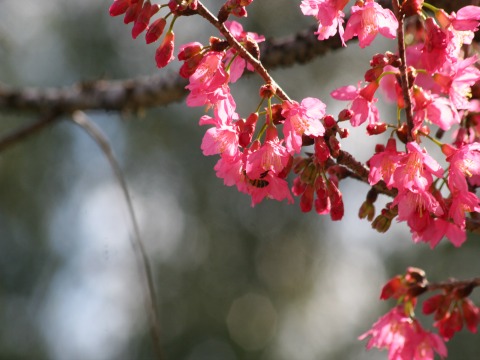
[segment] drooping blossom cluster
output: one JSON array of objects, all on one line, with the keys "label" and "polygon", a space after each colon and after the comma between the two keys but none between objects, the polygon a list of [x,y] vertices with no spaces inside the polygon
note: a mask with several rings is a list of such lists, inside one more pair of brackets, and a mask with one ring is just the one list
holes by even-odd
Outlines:
[{"label": "drooping blossom cluster", "polygon": [[[173,28],[177,17],[200,14],[220,31],[203,44],[195,40],[178,48],[177,59],[182,62],[179,72],[188,82],[187,106],[204,107],[208,113],[200,118],[200,125],[208,127],[201,143],[203,155],[220,157],[213,169],[226,186],[235,186],[239,191],[250,195],[254,206],[266,198],[293,203],[298,196],[301,210],[307,212],[313,209],[319,214],[329,214],[333,220],[340,220],[345,212],[340,182],[352,176],[372,186],[358,214],[372,222],[372,227],[381,232],[387,231],[394,219],[407,223],[415,242],[426,242],[433,248],[446,236],[455,247],[465,242],[470,220],[480,211],[480,202],[476,192],[480,184],[480,71],[472,42],[480,22],[480,6],[467,6],[449,14],[421,0],[403,0],[392,5],[393,12],[373,0],[358,0],[349,4],[348,0],[299,0],[300,11],[305,15],[314,17],[318,23],[317,36],[320,41],[338,35],[344,47],[354,37],[361,48],[369,47],[379,35],[391,40],[402,36],[398,51],[373,55],[363,79],[331,91],[332,98],[349,104],[336,117],[328,114],[325,103],[313,96],[297,101],[290,99],[262,66],[259,43],[265,40],[263,36],[244,30],[240,23],[228,20],[230,16],[245,17],[252,0],[228,0],[220,7],[217,18],[210,14],[199,0],[172,0],[160,5],[144,0],[115,0],[109,9],[112,16],[124,15],[124,23],[133,23],[132,38],[145,31],[147,44],[158,41],[171,21],[154,57],[160,69],[175,59],[175,49]],[[389,359],[433,359],[435,352],[444,357],[447,352],[442,339],[448,340],[464,321],[472,332],[478,323],[478,310],[465,295],[450,291],[426,301],[425,313],[434,313],[440,336],[425,331],[413,314],[419,284],[413,271],[384,287],[382,298],[394,297],[402,303],[385,315],[363,337],[371,336],[367,347],[389,348]],[[390,138],[379,143],[365,165],[341,149],[341,141],[349,136],[350,130],[340,126],[347,121],[353,128],[365,126],[367,136],[383,135],[390,129]],[[246,71],[259,73],[264,82],[259,91],[259,107],[245,111],[238,109],[230,88]],[[382,98],[397,108],[397,118],[386,118],[376,107]],[[374,204],[379,193],[389,194],[393,199],[376,217]],[[166,16],[153,20],[160,10],[167,10]]]},{"label": "drooping blossom cluster", "polygon": [[382,290],[380,298],[384,300],[392,298],[397,300],[397,305],[374,324],[371,329],[360,336],[361,340],[370,337],[367,345],[367,349],[374,347],[388,350],[390,360],[423,359],[434,359],[435,352],[443,358],[447,356],[445,342],[451,339],[455,332],[461,331],[464,323],[468,330],[473,333],[477,332],[480,319],[480,308],[476,307],[468,297],[479,279],[469,282],[451,282],[442,286],[442,293],[434,295],[423,302],[422,310],[425,315],[434,314],[434,327],[438,329],[438,334],[424,330],[414,312],[419,296],[430,290],[424,271],[417,268],[408,268],[406,274],[396,276],[389,280]]}]

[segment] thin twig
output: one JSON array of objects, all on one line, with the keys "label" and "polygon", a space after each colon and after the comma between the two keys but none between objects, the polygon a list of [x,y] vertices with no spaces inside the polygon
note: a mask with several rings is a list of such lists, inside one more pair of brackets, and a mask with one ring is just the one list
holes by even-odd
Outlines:
[{"label": "thin twig", "polygon": [[16,144],[35,134],[39,132],[60,119],[60,114],[55,112],[51,112],[41,117],[41,118],[37,121],[27,125],[23,126],[17,128],[5,135],[0,138],[0,152],[15,144]]},{"label": "thin twig", "polygon": [[265,83],[269,83],[277,87],[276,94],[284,100],[290,101],[290,99],[286,93],[278,86],[260,61],[247,51],[245,47],[240,44],[222,22],[219,22],[217,18],[198,0],[197,10],[198,14],[204,18],[208,21],[219,30],[226,39],[231,46],[239,53],[239,55],[249,63],[250,63],[255,70],[263,79]]},{"label": "thin twig", "polygon": [[410,86],[407,71],[407,67],[405,45],[404,26],[404,22],[405,16],[402,11],[400,7],[399,0],[392,0],[393,8],[396,17],[398,21],[397,38],[398,47],[399,55],[401,62],[399,69],[400,73],[403,98],[405,105],[405,112],[406,120],[408,128],[408,132],[407,137],[408,141],[412,141],[412,131],[414,127],[413,119],[412,104],[410,92]]},{"label": "thin twig", "polygon": [[84,112],[77,111],[72,114],[72,121],[87,132],[100,148],[107,159],[121,188],[126,201],[130,218],[132,222],[134,235],[131,239],[136,256],[141,275],[143,272],[146,283],[145,289],[148,295],[146,301],[147,312],[149,313],[150,331],[153,343],[158,360],[164,359],[163,353],[160,344],[160,328],[159,317],[157,309],[157,301],[151,267],[149,259],[142,240],[138,223],[129,191],[122,171],[117,161],[109,142],[98,127],[90,120]]}]

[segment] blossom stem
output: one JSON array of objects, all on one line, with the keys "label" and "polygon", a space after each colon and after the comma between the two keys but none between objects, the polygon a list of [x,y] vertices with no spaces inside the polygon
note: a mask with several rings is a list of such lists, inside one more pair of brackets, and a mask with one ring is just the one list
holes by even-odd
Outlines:
[{"label": "blossom stem", "polygon": [[430,4],[426,2],[424,2],[422,6],[427,8],[434,12],[438,11],[440,9],[436,7],[431,4]]},{"label": "blossom stem", "polygon": [[456,288],[473,287],[471,288],[479,287],[480,285],[480,277],[478,277],[468,280],[449,280],[444,282],[434,283],[429,283],[427,286],[427,291],[442,290],[451,291]]},{"label": "blossom stem", "polygon": [[401,84],[403,96],[405,104],[405,113],[408,129],[409,129],[407,137],[408,141],[413,141],[411,131],[414,127],[413,118],[412,105],[409,88],[410,89],[407,72],[404,29],[404,20],[405,16],[401,10],[398,0],[392,0],[393,9],[396,16],[399,24],[397,30],[397,36],[399,55],[401,62],[399,69],[401,77]]},{"label": "blossom stem", "polygon": [[239,43],[225,26],[223,23],[219,22],[217,18],[198,0],[197,13],[208,21],[219,30],[226,39],[231,46],[237,51],[242,58],[249,62],[258,74],[263,78],[266,83],[270,83],[276,86],[277,89],[276,92],[281,99],[291,101],[287,94],[279,87],[267,71],[261,62],[252,55]]}]

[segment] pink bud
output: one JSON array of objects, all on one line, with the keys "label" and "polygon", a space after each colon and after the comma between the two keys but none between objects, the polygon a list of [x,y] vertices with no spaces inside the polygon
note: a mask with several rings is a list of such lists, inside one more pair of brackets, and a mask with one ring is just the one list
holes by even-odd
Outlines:
[{"label": "pink bud", "polygon": [[156,41],[162,34],[166,25],[166,20],[163,18],[159,18],[161,19],[158,19],[154,22],[152,24],[148,29],[146,35],[145,34],[146,43],[149,44]]},{"label": "pink bud", "polygon": [[368,135],[377,135],[382,133],[386,131],[388,127],[389,126],[385,123],[378,123],[374,124],[370,124],[366,126],[368,127],[366,128]]},{"label": "pink bud", "polygon": [[110,16],[117,16],[125,13],[129,7],[130,5],[130,0],[115,0],[113,4],[110,6],[109,10]]},{"label": "pink bud", "polygon": [[178,56],[178,59],[182,61],[186,60],[196,55],[201,51],[203,47],[201,43],[197,42],[192,42],[181,46]]},{"label": "pink bud", "polygon": [[146,29],[149,23],[150,19],[150,14],[151,4],[150,2],[146,2],[136,18],[134,25],[132,29],[132,38],[135,39],[139,36],[138,35]]},{"label": "pink bud", "polygon": [[480,309],[473,304],[468,298],[465,298],[462,303],[462,310],[466,325],[469,331],[473,333],[477,333],[477,328],[480,321]]},{"label": "pink bud", "polygon": [[170,61],[174,59],[173,53],[174,49],[174,39],[175,37],[173,31],[169,31],[166,35],[162,43],[156,51],[155,58],[157,65],[157,67],[162,68],[166,66]]},{"label": "pink bud", "polygon": [[336,122],[332,115],[325,115],[323,119],[323,123],[325,127],[325,128],[329,129],[334,127],[336,124]]},{"label": "pink bud", "polygon": [[302,195],[300,201],[300,207],[302,212],[307,212],[311,211],[313,203],[314,195],[314,189],[312,185],[308,185]]},{"label": "pink bud", "polygon": [[195,73],[195,72],[203,58],[203,54],[200,53],[186,60],[179,70],[179,74],[184,78],[188,78]]},{"label": "pink bud", "polygon": [[445,300],[445,295],[441,294],[438,294],[431,297],[423,302],[422,310],[424,314],[432,314],[432,313],[437,311],[443,304]]},{"label": "pink bud", "polygon": [[366,99],[366,100],[371,102],[375,93],[379,86],[379,82],[378,84],[376,81],[370,83],[361,90],[360,90],[359,94]]},{"label": "pink bud", "polygon": [[143,2],[144,1],[139,1],[135,4],[132,4],[127,10],[125,14],[124,21],[125,25],[126,24],[130,23],[136,20],[142,8]]}]

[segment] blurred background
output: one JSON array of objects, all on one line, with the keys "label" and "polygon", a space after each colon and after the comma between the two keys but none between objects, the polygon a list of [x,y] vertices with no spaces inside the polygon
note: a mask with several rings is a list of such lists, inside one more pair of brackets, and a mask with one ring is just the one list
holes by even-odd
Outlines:
[{"label": "blurred background", "polygon": [[[125,174],[153,269],[158,298],[162,346],[168,360],[241,360],[386,359],[386,352],[367,351],[357,338],[395,303],[379,301],[381,286],[393,275],[404,272],[408,265],[425,269],[431,281],[478,276],[480,269],[478,236],[456,250],[444,240],[434,252],[423,244],[413,245],[406,226],[395,223],[387,234],[379,235],[356,215],[369,187],[349,179],[341,183],[346,212],[343,221],[334,223],[313,213],[302,214],[297,205],[266,201],[251,209],[249,197],[224,186],[212,169],[218,158],[202,156],[199,146],[206,128],[197,126],[203,109],[189,109],[181,103],[134,113],[88,112],[89,117],[106,133]],[[41,133],[0,153],[0,359],[108,360],[123,359],[154,359],[144,304],[145,297],[131,244],[132,228],[123,197],[106,159],[86,133],[66,119]],[[121,18],[108,17],[110,1],[82,0],[17,1],[0,0],[0,82],[16,86],[64,86],[100,78],[119,79],[158,73],[154,60],[155,45],[145,45],[141,36],[134,42]],[[327,112],[335,115],[346,105],[330,100],[328,93],[336,87],[358,83],[371,56],[394,45],[390,41],[376,39],[374,46],[361,53],[356,45],[329,54],[306,65],[273,71],[274,77],[292,98],[319,97],[327,104]],[[314,19],[301,16],[298,1],[278,0],[274,2],[256,1],[249,7],[249,17],[241,21],[245,29],[272,37],[283,37],[312,25]],[[217,32],[198,18],[179,19],[175,26],[177,45],[199,39],[205,41]],[[480,344],[476,335],[463,331],[449,343],[450,359],[478,359]],[[234,87],[238,108],[243,117],[255,108],[260,80],[252,75]],[[363,129],[356,129],[342,145],[365,162],[375,146],[375,140],[366,142]],[[0,131],[4,133],[35,120],[39,114],[0,112]],[[204,1],[216,12],[222,1]],[[391,107],[380,110],[384,116],[395,116]],[[389,200],[380,197],[376,209]],[[172,73],[174,65],[163,72]]]}]

